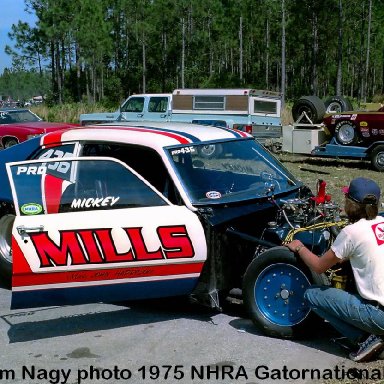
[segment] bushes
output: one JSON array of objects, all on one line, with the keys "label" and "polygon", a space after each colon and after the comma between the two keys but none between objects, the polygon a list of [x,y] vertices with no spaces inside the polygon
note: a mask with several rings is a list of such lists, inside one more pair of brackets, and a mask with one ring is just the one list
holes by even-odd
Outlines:
[{"label": "bushes", "polygon": [[117,105],[115,108],[107,107],[101,103],[92,104],[84,103],[71,103],[69,104],[55,105],[50,107],[45,104],[43,104],[31,107],[31,110],[46,121],[53,122],[58,122],[79,123],[79,118],[80,114],[84,113],[105,112],[115,111],[117,109]]}]

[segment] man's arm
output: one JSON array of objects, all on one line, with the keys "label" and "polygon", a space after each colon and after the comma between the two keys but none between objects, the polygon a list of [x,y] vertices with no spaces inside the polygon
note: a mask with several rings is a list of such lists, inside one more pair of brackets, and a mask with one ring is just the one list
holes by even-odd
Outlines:
[{"label": "man's arm", "polygon": [[300,240],[294,240],[286,245],[291,251],[296,252],[308,267],[314,272],[319,274],[323,273],[331,267],[336,264],[342,262],[335,254],[331,248],[320,257],[311,252],[309,249],[304,246]]}]

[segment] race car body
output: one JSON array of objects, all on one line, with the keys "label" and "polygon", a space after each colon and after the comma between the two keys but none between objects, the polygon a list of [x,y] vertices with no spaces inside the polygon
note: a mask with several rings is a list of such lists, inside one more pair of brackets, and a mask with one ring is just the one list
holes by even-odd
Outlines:
[{"label": "race car body", "polygon": [[[0,152],[0,178],[4,181],[0,193],[0,272],[5,279],[12,275],[12,308],[152,298],[181,295],[188,295],[192,300],[220,309],[222,299],[230,290],[244,286],[245,300],[254,321],[263,323],[263,329],[287,338],[307,319],[309,311],[301,295],[314,278],[309,271],[296,266],[297,261],[286,247],[280,247],[292,229],[308,222],[333,220],[338,209],[328,204],[320,209],[314,202],[311,191],[286,170],[283,165],[249,134],[231,129],[179,123],[116,123],[54,132]],[[299,238],[320,254],[328,245],[329,235],[310,231],[298,234]]]},{"label": "race car body", "polygon": [[323,120],[323,122],[330,135],[335,137],[338,144],[345,145],[357,145],[367,147],[377,141],[384,141],[384,112],[374,111],[358,111],[356,112],[346,112],[326,115]]}]

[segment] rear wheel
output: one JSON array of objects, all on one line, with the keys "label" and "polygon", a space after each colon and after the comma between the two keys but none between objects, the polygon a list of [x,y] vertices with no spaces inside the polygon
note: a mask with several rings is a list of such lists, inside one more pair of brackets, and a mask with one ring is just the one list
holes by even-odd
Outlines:
[{"label": "rear wheel", "polygon": [[293,338],[301,335],[305,330],[310,318],[310,309],[305,302],[303,296],[305,291],[311,284],[313,278],[307,267],[286,247],[276,247],[268,250],[253,260],[248,267],[244,277],[243,288],[244,302],[252,321],[268,335],[283,338]]},{"label": "rear wheel", "polygon": [[346,145],[355,145],[358,139],[356,127],[354,123],[350,121],[341,121],[336,125],[335,130],[335,136],[336,140],[339,144]]},{"label": "rear wheel", "polygon": [[13,261],[11,244],[12,240],[12,229],[15,218],[14,214],[8,214],[0,217],[0,274],[6,284],[10,285],[12,274],[12,265]]},{"label": "rear wheel", "polygon": [[384,170],[384,145],[379,145],[372,151],[371,158],[371,164],[374,169],[380,172],[383,172]]},{"label": "rear wheel", "polygon": [[322,100],[316,96],[304,96],[297,100],[294,104],[292,108],[292,114],[294,121],[298,121],[299,118],[301,123],[314,123],[314,124],[322,122],[325,112],[325,108],[324,104]]}]

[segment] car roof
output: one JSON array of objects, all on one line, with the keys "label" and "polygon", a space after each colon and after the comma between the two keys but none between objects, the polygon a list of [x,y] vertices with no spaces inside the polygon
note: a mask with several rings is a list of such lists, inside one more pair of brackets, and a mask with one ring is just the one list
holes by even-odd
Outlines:
[{"label": "car roof", "polygon": [[137,97],[157,97],[155,96],[162,97],[167,97],[172,96],[172,93],[146,93],[144,94],[133,94],[128,97],[128,98]]},{"label": "car roof", "polygon": [[42,145],[51,144],[58,142],[62,142],[90,140],[95,141],[127,143],[137,144],[150,147],[158,150],[167,146],[197,144],[203,142],[207,142],[215,140],[230,140],[244,138],[252,138],[252,136],[244,132],[225,128],[199,125],[187,123],[159,122],[123,122],[119,123],[113,123],[94,125],[54,132],[47,134],[42,137]]},{"label": "car roof", "polygon": [[25,108],[21,108],[5,107],[1,107],[0,110],[0,112],[14,112],[29,111],[29,109]]}]

